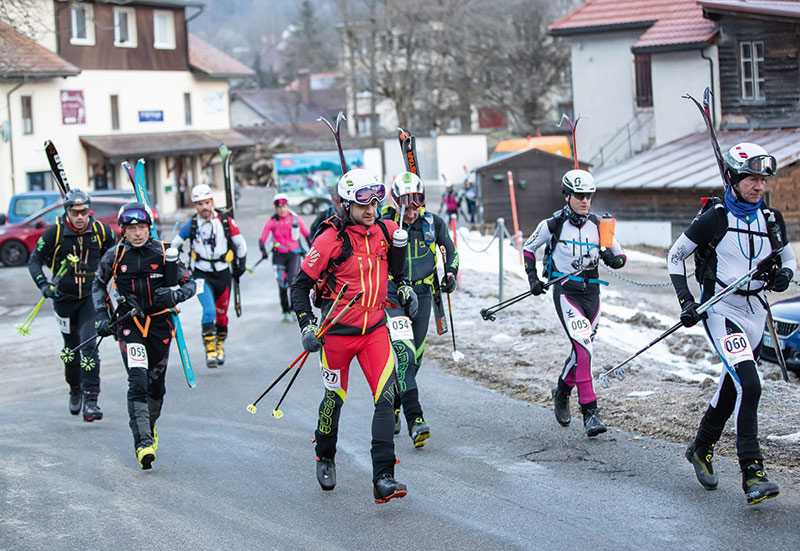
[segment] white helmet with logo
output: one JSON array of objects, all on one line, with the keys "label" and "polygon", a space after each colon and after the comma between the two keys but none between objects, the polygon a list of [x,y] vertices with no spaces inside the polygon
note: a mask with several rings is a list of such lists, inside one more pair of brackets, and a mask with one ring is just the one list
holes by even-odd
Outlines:
[{"label": "white helmet with logo", "polygon": [[596,193],[596,188],[593,176],[587,171],[580,169],[574,169],[565,173],[562,178],[562,193],[565,195],[571,195],[577,193]]},{"label": "white helmet with logo", "polygon": [[209,185],[205,184],[198,184],[193,187],[191,193],[191,202],[197,202],[209,199],[213,199],[213,193]]},{"label": "white helmet with logo", "polygon": [[385,198],[385,186],[374,174],[367,170],[363,169],[351,169],[340,178],[337,188],[339,195],[345,203],[350,203],[355,202],[361,204],[369,204],[372,200],[376,199],[380,202]]},{"label": "white helmet with logo", "polygon": [[407,195],[416,199],[419,204],[424,204],[424,187],[422,181],[416,174],[409,172],[403,172],[394,178],[391,189],[392,197],[396,205],[401,205],[400,198]]},{"label": "white helmet with logo", "polygon": [[734,185],[749,175],[755,175],[772,176],[776,174],[777,169],[777,165],[775,157],[768,154],[766,150],[762,147],[752,143],[743,142],[735,145],[726,151],[723,156],[726,167],[726,173],[732,185]]}]

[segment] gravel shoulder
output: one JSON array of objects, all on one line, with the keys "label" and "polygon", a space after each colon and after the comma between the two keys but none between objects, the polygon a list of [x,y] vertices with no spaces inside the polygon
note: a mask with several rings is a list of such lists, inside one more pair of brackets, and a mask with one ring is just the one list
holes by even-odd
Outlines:
[{"label": "gravel shoulder", "polygon": [[[552,408],[551,392],[569,351],[568,341],[557,318],[550,293],[543,297],[530,297],[497,314],[497,322],[483,321],[479,309],[498,303],[497,277],[465,268],[461,275],[463,282],[452,301],[457,347],[466,356],[457,363],[453,361],[451,334],[437,335],[432,323],[425,355],[447,371],[463,375],[504,394],[548,408]],[[601,414],[607,424],[628,432],[678,443],[688,443],[694,436],[702,415],[716,390],[720,367],[701,333],[694,329],[680,331],[629,364],[626,378],[621,381],[613,379],[607,390],[595,382]],[[594,346],[593,373],[597,374],[628,356],[641,345],[619,346],[628,332],[647,337],[645,343],[657,336],[677,320],[679,311],[672,287],[639,287],[615,278],[607,271],[601,270],[601,277],[611,283],[603,291],[600,327]],[[759,366],[763,386],[759,409],[759,437],[767,468],[778,480],[788,478],[800,483],[800,378],[790,371],[790,383],[782,382],[778,365],[762,361]],[[619,274],[638,281],[655,283],[668,281],[666,266],[632,262]],[[718,455],[736,457],[733,420],[729,420],[717,449]],[[526,291],[528,283],[515,276],[507,276],[504,281],[504,299]],[[787,293],[771,296],[772,302],[800,294],[800,288],[793,285]],[[573,393],[571,405],[575,423],[581,421],[577,395]]]}]

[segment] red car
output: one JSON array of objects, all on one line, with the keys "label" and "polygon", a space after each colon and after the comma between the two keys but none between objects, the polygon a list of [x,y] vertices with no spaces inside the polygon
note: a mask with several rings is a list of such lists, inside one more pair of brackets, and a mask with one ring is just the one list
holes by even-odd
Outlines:
[{"label": "red car", "polygon": [[[54,224],[57,217],[64,214],[63,204],[59,201],[33,214],[18,224],[0,226],[0,260],[6,266],[20,266],[26,264],[40,237],[48,227]],[[110,197],[92,197],[91,206],[95,219],[107,223],[118,237],[121,230],[117,224],[117,215],[121,206],[127,203],[129,199]]]}]

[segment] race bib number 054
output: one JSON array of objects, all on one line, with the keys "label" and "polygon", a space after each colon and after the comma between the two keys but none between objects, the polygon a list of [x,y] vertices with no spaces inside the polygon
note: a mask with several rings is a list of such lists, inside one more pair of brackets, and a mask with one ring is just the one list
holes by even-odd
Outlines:
[{"label": "race bib number 054", "polygon": [[734,333],[720,339],[724,359],[731,365],[735,365],[741,362],[748,360],[753,361],[754,359],[753,353],[748,340],[744,333]]},{"label": "race bib number 054", "polygon": [[405,316],[399,316],[389,318],[389,329],[391,340],[395,341],[400,340],[413,340],[413,330],[411,322],[409,318]]},{"label": "race bib number 054", "polygon": [[148,369],[147,354],[146,349],[144,345],[139,343],[128,343],[127,350],[128,368],[141,368]]}]

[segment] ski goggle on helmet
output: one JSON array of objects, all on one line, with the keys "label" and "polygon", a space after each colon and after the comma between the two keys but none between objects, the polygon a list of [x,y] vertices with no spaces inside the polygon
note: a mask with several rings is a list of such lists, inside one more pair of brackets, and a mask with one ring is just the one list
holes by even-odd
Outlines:
[{"label": "ski goggle on helmet", "polygon": [[274,196],[273,201],[274,206],[276,207],[280,205],[288,205],[288,196],[283,193],[279,193]]},{"label": "ski goggle on helmet", "polygon": [[421,207],[425,205],[425,201],[424,188],[422,182],[418,176],[410,172],[404,172],[395,177],[393,181],[391,191],[393,200],[398,207],[404,206]]},{"label": "ski goggle on helmet", "polygon": [[120,227],[125,227],[134,224],[143,224],[152,225],[152,215],[150,210],[147,206],[140,202],[132,202],[124,205],[119,209],[117,220]]},{"label": "ski goggle on helmet", "polygon": [[337,185],[338,193],[342,200],[349,203],[354,202],[363,205],[367,205],[376,199],[379,203],[385,198],[386,192],[385,185],[377,179],[375,175],[364,169],[353,169],[344,174]]},{"label": "ski goggle on helmet", "polygon": [[724,160],[727,167],[734,177],[732,183],[736,183],[748,175],[753,175],[772,176],[776,174],[777,168],[777,163],[775,157],[768,154],[764,148],[755,144],[743,142],[735,145],[726,151],[724,155]]}]

